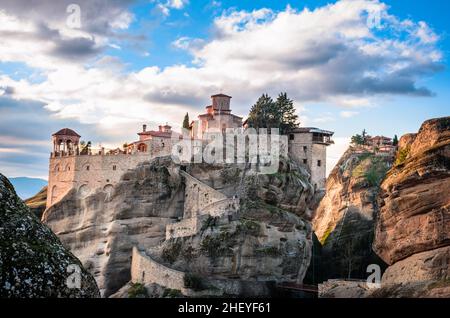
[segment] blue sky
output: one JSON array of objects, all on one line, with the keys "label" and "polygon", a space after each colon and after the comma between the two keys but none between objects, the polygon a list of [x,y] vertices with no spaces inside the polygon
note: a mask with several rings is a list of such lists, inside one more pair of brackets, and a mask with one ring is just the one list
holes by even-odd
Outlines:
[{"label": "blue sky", "polygon": [[[450,75],[448,60],[450,46],[448,13],[450,9],[450,2],[435,0],[387,0],[383,1],[355,0],[332,1],[204,0],[120,0],[38,1],[30,11],[26,0],[5,0],[0,3],[0,171],[8,176],[46,177],[51,134],[63,126],[73,128],[87,140],[110,147],[134,140],[142,124],[146,123],[153,127],[166,121],[178,127],[187,111],[193,119],[208,104],[210,95],[220,91],[233,95],[232,106],[235,113],[245,116],[254,101],[263,93],[276,94],[284,90],[294,99],[302,124],[335,131],[336,145],[329,150],[330,168],[345,149],[349,137],[365,128],[370,133],[391,136],[417,131],[425,119],[449,115]],[[81,24],[78,28],[68,25],[67,5],[77,3],[81,11]],[[367,18],[371,11],[379,14],[381,24],[373,26]]]}]

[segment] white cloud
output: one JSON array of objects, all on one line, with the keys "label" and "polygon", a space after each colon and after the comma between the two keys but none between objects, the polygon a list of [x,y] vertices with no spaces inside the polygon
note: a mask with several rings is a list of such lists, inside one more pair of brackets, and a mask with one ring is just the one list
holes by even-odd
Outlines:
[{"label": "white cloud", "polygon": [[340,114],[341,117],[346,118],[350,118],[355,116],[359,114],[359,112],[351,111],[341,111]]},{"label": "white cloud", "polygon": [[189,2],[188,0],[168,0],[166,1],[158,1],[157,6],[160,11],[163,15],[168,16],[170,15],[170,11],[171,9],[180,10],[184,8]]},{"label": "white cloud", "polygon": [[[14,88],[13,98],[42,101],[59,118],[68,118],[110,129],[119,123],[132,124],[151,120],[154,124],[168,121],[174,125],[179,125],[186,110],[193,118],[208,103],[210,94],[220,91],[233,95],[233,112],[244,116],[258,96],[266,92],[273,95],[285,90],[298,105],[313,102],[323,102],[351,108],[353,112],[372,105],[375,97],[402,94],[427,96],[431,94],[427,88],[416,86],[419,80],[438,71],[442,55],[431,38],[431,30],[419,23],[400,21],[388,15],[386,6],[378,1],[360,0],[344,0],[313,10],[298,11],[289,7],[279,13],[269,9],[250,11],[227,11],[215,20],[213,37],[209,39],[180,38],[173,43],[177,48],[189,51],[195,64],[190,66],[176,64],[162,69],[156,66],[151,66],[129,73],[108,67],[116,62],[101,55],[99,49],[114,42],[105,35],[94,36],[86,30],[66,38],[62,31],[58,35],[53,30],[65,30],[64,26],[40,29],[38,25],[20,19],[9,13],[0,16],[0,33],[7,34],[7,29],[22,30],[22,37],[0,37],[0,61],[18,61],[42,69],[47,79],[38,83],[24,79],[15,80],[7,76],[0,77],[0,85]],[[385,32],[380,33],[368,27],[364,13],[375,6],[383,12]],[[82,59],[77,63],[64,60],[73,51],[82,55],[78,43],[84,44],[87,56],[93,55],[95,61],[87,64]],[[167,8],[178,9],[187,4],[183,2],[160,2]],[[109,23],[119,28],[127,26],[128,21],[116,13],[117,23]],[[316,119],[316,123],[334,120],[331,115]],[[38,36],[44,34],[56,34],[53,38]],[[72,46],[63,41],[75,40]],[[350,115],[349,110],[340,115]],[[396,32],[386,32],[390,28]]]}]

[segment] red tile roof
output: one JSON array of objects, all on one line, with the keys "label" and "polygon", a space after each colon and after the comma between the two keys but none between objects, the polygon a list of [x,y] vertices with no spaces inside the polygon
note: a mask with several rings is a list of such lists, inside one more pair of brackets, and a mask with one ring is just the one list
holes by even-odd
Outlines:
[{"label": "red tile roof", "polygon": [[76,133],[76,132],[71,129],[67,128],[64,128],[60,130],[52,135],[53,136],[63,136],[61,135],[67,136],[71,136],[82,137]]},{"label": "red tile roof", "polygon": [[171,132],[152,131],[151,131],[147,131],[145,132],[141,132],[137,134],[140,135],[149,135],[155,137],[171,138],[172,134]]}]

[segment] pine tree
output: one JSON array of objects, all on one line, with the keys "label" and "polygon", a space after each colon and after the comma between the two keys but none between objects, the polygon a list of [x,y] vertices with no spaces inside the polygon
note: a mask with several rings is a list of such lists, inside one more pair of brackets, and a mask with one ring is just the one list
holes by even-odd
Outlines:
[{"label": "pine tree", "polygon": [[185,116],[184,115],[183,125],[182,123],[182,128],[187,129],[189,129],[190,122],[189,121],[189,115],[187,112]]},{"label": "pine tree", "polygon": [[294,107],[293,101],[287,97],[287,93],[280,93],[277,99],[275,105],[276,103],[277,111],[279,116],[278,120],[280,124],[280,133],[285,134],[291,130],[298,126],[298,116],[296,115],[296,111]]},{"label": "pine tree", "polygon": [[252,107],[250,111],[248,119],[248,123],[249,127],[256,128],[256,129],[263,128],[274,128],[275,122],[275,117],[276,117],[274,113],[275,105],[272,98],[266,94],[263,94]]},{"label": "pine tree", "polygon": [[393,146],[397,146],[399,141],[398,138],[398,137],[396,134],[393,139]]},{"label": "pine tree", "polygon": [[288,98],[286,93],[280,93],[275,103],[272,98],[267,94],[263,94],[251,108],[248,119],[248,126],[254,128],[266,128],[270,131],[271,128],[280,128],[280,133],[285,134],[290,130],[298,126],[298,117],[295,113],[295,109],[292,100]]}]

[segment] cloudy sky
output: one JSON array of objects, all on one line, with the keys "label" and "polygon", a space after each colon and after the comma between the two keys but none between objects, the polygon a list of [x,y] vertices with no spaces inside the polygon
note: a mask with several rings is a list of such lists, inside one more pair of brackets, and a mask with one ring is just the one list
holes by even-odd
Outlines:
[{"label": "cloudy sky", "polygon": [[246,116],[250,107],[263,92],[275,96],[284,90],[293,98],[303,126],[313,126],[335,131],[336,145],[329,150],[329,167],[333,165],[347,145],[348,137],[364,128],[370,133],[390,136],[416,131],[425,119],[449,115],[450,75],[448,68],[450,2],[435,0],[387,0],[383,1],[355,0],[328,1],[318,0],[256,0],[252,1],[232,0],[109,0],[0,0],[0,171],[8,176],[46,177],[51,134],[63,127],[73,128],[86,140],[108,147],[134,140],[142,124],[146,123],[153,128],[165,121],[179,128],[186,111],[194,118],[207,105],[211,94],[221,92],[233,95],[232,108],[235,113]]}]

